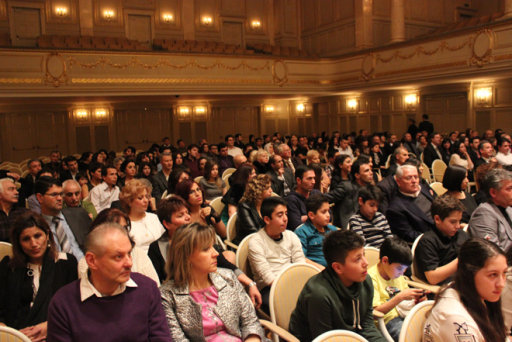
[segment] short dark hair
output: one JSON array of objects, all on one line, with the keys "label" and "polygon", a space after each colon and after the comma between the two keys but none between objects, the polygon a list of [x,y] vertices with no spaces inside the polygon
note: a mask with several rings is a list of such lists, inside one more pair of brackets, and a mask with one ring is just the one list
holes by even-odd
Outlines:
[{"label": "short dark hair", "polygon": [[481,140],[478,146],[478,149],[479,151],[483,149],[484,145],[488,143],[490,144],[491,143],[487,140]]},{"label": "short dark hair", "polygon": [[129,150],[133,153],[137,152],[136,151],[135,147],[131,146],[128,146],[122,151],[125,152],[128,150]]},{"label": "short dark hair", "polygon": [[462,181],[466,178],[467,170],[466,168],[461,166],[455,165],[449,165],[445,171],[442,182],[443,187],[450,191],[462,191]]},{"label": "short dark hair", "polygon": [[442,221],[449,216],[452,212],[456,211],[463,212],[465,209],[463,205],[459,200],[447,195],[442,196],[438,197],[432,202],[431,211],[432,219],[436,215],[438,215]]},{"label": "short dark hair", "polygon": [[510,140],[502,136],[499,136],[497,139],[497,146],[501,146],[506,142],[510,144],[511,142]]},{"label": "short dark hair", "polygon": [[31,159],[27,162],[27,166],[30,167],[30,165],[34,162],[39,162],[40,166],[41,165],[43,164],[40,159]]},{"label": "short dark hair", "polygon": [[303,165],[301,165],[297,167],[295,171],[295,179],[299,178],[300,179],[302,180],[304,173],[308,171],[314,171],[314,169],[312,167]]},{"label": "short dark hair", "polygon": [[117,169],[112,165],[105,165],[103,166],[102,167],[102,177],[103,177],[107,176],[108,172],[108,169],[115,169],[117,172]]},{"label": "short dark hair", "polygon": [[188,208],[188,204],[186,202],[182,197],[175,195],[165,199],[163,199],[160,201],[157,207],[157,215],[161,223],[163,224],[163,221],[171,222],[172,214],[184,207]]},{"label": "short dark hair", "polygon": [[337,230],[332,232],[327,235],[324,241],[323,247],[323,251],[328,267],[332,267],[331,266],[333,262],[337,262],[344,264],[347,256],[350,251],[364,247],[364,240],[361,236],[354,232],[350,230]]},{"label": "short dark hair", "polygon": [[69,155],[71,156],[67,156],[63,161],[66,163],[67,166],[68,164],[69,163],[73,161],[77,161],[77,158],[75,156]]},{"label": "short dark hair", "polygon": [[403,240],[395,236],[391,237],[387,237],[382,244],[380,248],[379,258],[381,259],[385,256],[388,257],[389,263],[399,263],[403,265],[410,265],[412,262],[412,255],[411,250],[408,244]]},{"label": "short dark hair", "polygon": [[219,151],[224,148],[228,146],[224,143],[222,142],[218,144],[218,149]]},{"label": "short dark hair", "polygon": [[233,135],[229,134],[225,136],[225,141],[227,142],[229,138],[233,138],[234,139]]},{"label": "short dark hair", "polygon": [[322,194],[315,194],[308,197],[305,202],[306,208],[307,213],[311,212],[315,213],[321,208],[324,203],[329,203],[328,199]]},{"label": "short dark hair", "polygon": [[366,157],[366,158],[362,155],[360,155],[353,163],[351,167],[351,174],[354,179],[355,179],[355,174],[357,173],[358,175],[360,171],[360,167],[365,164],[369,164],[370,162],[369,158]]},{"label": "short dark hair", "polygon": [[286,201],[282,198],[277,196],[272,196],[263,200],[262,204],[260,209],[262,218],[267,217],[271,219],[272,218],[272,214],[277,206],[280,205],[286,206],[287,205]]},{"label": "short dark hair", "polygon": [[[127,167],[129,163],[134,163],[135,165],[135,161],[132,159],[125,159],[122,163],[120,167],[120,170],[123,172],[125,172]],[[103,177],[103,173],[102,171],[102,175]]]},{"label": "short dark hair", "polygon": [[94,173],[96,170],[101,169],[103,168],[103,164],[96,162],[91,162],[88,169],[90,173]]},{"label": "short dark hair", "polygon": [[60,187],[61,186],[61,182],[59,180],[52,177],[46,176],[41,176],[36,181],[34,187],[34,193],[44,195],[51,187],[55,185]]},{"label": "short dark hair", "polygon": [[366,185],[368,186],[361,187],[359,191],[358,198],[362,199],[363,203],[369,200],[374,200],[378,202],[379,203],[381,202],[383,198],[383,194],[381,190],[377,186],[373,185]]},{"label": "short dark hair", "polygon": [[192,150],[190,149],[195,148],[199,149],[199,146],[196,144],[193,143],[191,144],[187,147],[187,150]]}]

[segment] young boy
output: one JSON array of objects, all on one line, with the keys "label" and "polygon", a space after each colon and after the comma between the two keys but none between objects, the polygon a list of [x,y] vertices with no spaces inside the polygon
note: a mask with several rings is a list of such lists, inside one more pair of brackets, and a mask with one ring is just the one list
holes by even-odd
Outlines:
[{"label": "young boy", "polygon": [[395,341],[398,341],[399,336],[403,321],[395,307],[406,300],[419,300],[423,295],[423,291],[419,289],[410,289],[407,284],[403,275],[405,271],[410,265],[412,261],[412,255],[409,247],[407,243],[397,237],[391,237],[385,239],[380,248],[380,262],[369,269],[368,272],[372,280],[374,289],[373,308],[385,314],[384,318],[388,332]]},{"label": "young boy", "polygon": [[337,230],[334,226],[330,224],[330,209],[328,200],[321,194],[316,194],[310,196],[306,201],[306,208],[308,218],[305,223],[297,228],[294,232],[299,238],[301,242],[303,251],[306,257],[322,266],[320,269],[322,269],[327,265],[322,250],[322,244],[327,233]]},{"label": "young boy", "polygon": [[328,266],[320,273],[314,276],[307,282],[298,299],[297,305],[291,316],[289,327],[290,332],[301,341],[310,341],[324,332],[337,329],[343,329],[352,331],[372,342],[386,342],[375,326],[372,313],[373,309],[372,301],[374,293],[371,279],[367,274],[367,268],[368,264],[364,255],[364,240],[357,234],[351,231],[344,231],[338,230],[326,235],[323,248],[325,258]]},{"label": "young boy", "polygon": [[268,300],[271,286],[276,276],[283,268],[291,263],[306,262],[299,238],[291,231],[286,229],[288,220],[287,213],[286,201],[280,197],[270,197],[263,200],[260,211],[266,226],[261,229],[249,240],[248,247],[248,259],[258,288],[262,294],[263,302],[262,309],[268,313]]},{"label": "young boy", "polygon": [[350,229],[358,234],[365,239],[365,245],[380,248],[381,245],[386,237],[391,237],[392,235],[387,219],[382,213],[378,212],[379,205],[383,197],[383,192],[376,186],[370,185],[361,188],[358,195],[359,211],[350,218],[349,223]]},{"label": "young boy", "polygon": [[458,259],[457,257],[460,246],[468,239],[467,233],[461,230],[460,222],[464,208],[460,201],[452,197],[447,196],[443,196],[435,199],[432,204],[431,211],[435,224],[435,229],[431,231],[426,232],[419,241],[416,248],[414,258],[415,271],[414,272],[417,277],[433,285],[444,284],[451,280],[457,269]]}]

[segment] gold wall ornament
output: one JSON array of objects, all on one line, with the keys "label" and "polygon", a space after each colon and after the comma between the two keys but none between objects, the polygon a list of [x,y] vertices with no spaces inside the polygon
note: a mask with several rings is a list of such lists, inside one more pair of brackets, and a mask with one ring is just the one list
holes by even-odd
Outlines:
[{"label": "gold wall ornament", "polygon": [[272,70],[273,82],[279,86],[280,87],[284,86],[288,81],[288,70],[286,65],[283,60],[274,60],[272,67]]},{"label": "gold wall ornament", "polygon": [[182,78],[96,78],[86,78],[82,77],[80,78],[71,78],[69,82],[72,84],[134,84],[205,84],[231,84],[235,85],[243,84],[247,85],[258,84],[268,85],[272,84],[272,80],[258,79],[260,80],[250,79],[204,79]]},{"label": "gold wall ornament", "polygon": [[41,78],[0,78],[0,84],[41,84],[43,83]]},{"label": "gold wall ornament", "polygon": [[361,69],[362,73],[362,77],[365,81],[369,81],[370,79],[374,78],[375,64],[376,62],[375,57],[376,56],[372,53],[364,57],[362,61]]},{"label": "gold wall ornament", "polygon": [[475,65],[478,67],[482,67],[487,64],[493,61],[493,57],[492,55],[494,47],[494,34],[492,30],[488,29],[484,29],[476,34],[473,39],[471,49],[472,55],[469,61],[469,65]]},{"label": "gold wall ornament", "polygon": [[205,70],[222,69],[232,71],[241,69],[245,70],[256,71],[270,70],[270,62],[266,61],[263,65],[252,65],[243,60],[236,65],[229,65],[217,60],[210,64],[200,64],[194,59],[190,59],[189,61],[182,64],[176,64],[169,62],[166,58],[161,58],[154,64],[143,63],[136,57],[131,57],[129,61],[125,63],[115,63],[110,58],[104,57],[99,57],[96,61],[89,63],[83,63],[73,56],[67,56],[67,62],[70,68],[77,66],[83,69],[94,69],[100,67],[108,67],[116,69],[124,69],[138,67],[148,70],[153,70],[166,67],[177,70],[190,69],[197,68],[195,69]]},{"label": "gold wall ornament", "polygon": [[58,87],[61,85],[66,83],[67,81],[66,65],[65,60],[59,53],[51,53],[46,57],[45,66],[45,82],[54,86],[54,87]]}]

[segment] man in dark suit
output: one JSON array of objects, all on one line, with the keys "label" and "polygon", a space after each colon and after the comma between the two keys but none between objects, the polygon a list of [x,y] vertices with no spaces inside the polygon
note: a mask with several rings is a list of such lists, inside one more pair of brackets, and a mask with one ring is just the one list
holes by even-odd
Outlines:
[{"label": "man in dark suit", "polygon": [[64,160],[68,168],[68,170],[62,171],[60,175],[60,180],[63,181],[70,179],[72,179],[76,181],[78,181],[77,177],[78,175],[78,162],[75,156],[67,156]]},{"label": "man in dark suit", "polygon": [[24,205],[25,201],[28,197],[34,193],[34,185],[38,174],[42,168],[42,164],[40,160],[36,159],[32,159],[27,162],[29,174],[27,176],[20,180],[21,184],[21,187],[19,191],[19,203],[22,203]]},{"label": "man in dark suit", "polygon": [[276,154],[269,159],[271,170],[267,173],[271,178],[271,185],[273,192],[284,198],[286,196],[292,191],[294,190],[295,186],[294,176],[290,168],[284,168],[282,157]]},{"label": "man in dark suit", "polygon": [[290,170],[292,174],[295,174],[295,171],[298,166],[303,165],[302,161],[297,157],[292,155],[291,147],[284,143],[278,145],[276,153],[282,158],[284,168]]},{"label": "man in dark suit", "polygon": [[432,166],[433,161],[437,159],[441,159],[442,161],[442,155],[440,149],[439,149],[441,145],[442,141],[441,135],[436,132],[431,134],[430,139],[430,143],[426,146],[424,151],[423,154],[423,161],[430,169]]},{"label": "man in dark suit", "polygon": [[171,152],[165,152],[160,155],[160,162],[162,169],[152,177],[152,187],[153,185],[152,195],[156,200],[157,204],[159,202],[163,194],[168,188],[168,179],[173,167],[173,160]]},{"label": "man in dark suit", "polygon": [[434,128],[432,123],[429,120],[429,118],[427,114],[423,114],[422,117],[423,121],[419,124],[418,130],[421,132],[426,131],[429,135],[433,133],[434,132]]},{"label": "man in dark suit", "polygon": [[480,158],[478,158],[474,164],[474,168],[475,170],[481,165],[486,164],[492,161],[496,163],[496,159],[494,157],[494,149],[492,145],[489,141],[485,140],[482,140],[479,145],[479,148]]},{"label": "man in dark suit", "polygon": [[43,176],[36,181],[35,188],[35,192],[38,200],[41,205],[41,213],[50,227],[54,236],[54,239],[59,251],[73,254],[78,260],[83,257],[83,248],[86,236],[89,231],[91,220],[87,212],[81,207],[63,208],[63,190],[59,181],[51,177]]},{"label": "man in dark suit", "polygon": [[398,166],[395,178],[398,188],[398,194],[396,195],[386,211],[386,216],[393,234],[411,243],[421,234],[434,228],[434,222],[431,216],[430,211],[431,205],[435,195],[433,191],[429,188],[420,186],[420,180],[417,167],[410,165]]},{"label": "man in dark suit", "polygon": [[222,175],[225,170],[229,168],[233,168],[235,167],[233,158],[232,156],[228,154],[228,148],[226,144],[221,142],[218,146],[219,152],[218,161],[219,171],[219,175]]}]

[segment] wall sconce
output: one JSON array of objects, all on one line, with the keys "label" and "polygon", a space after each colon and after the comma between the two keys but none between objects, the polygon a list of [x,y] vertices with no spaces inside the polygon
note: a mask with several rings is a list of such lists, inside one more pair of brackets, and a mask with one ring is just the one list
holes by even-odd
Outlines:
[{"label": "wall sconce", "polygon": [[76,119],[80,120],[84,120],[87,119],[88,115],[89,115],[89,111],[85,109],[78,109],[74,111],[74,115]]},{"label": "wall sconce", "polygon": [[205,114],[206,112],[206,107],[202,106],[195,106],[194,109],[194,113],[197,114]]},{"label": "wall sconce", "polygon": [[67,16],[68,12],[68,9],[65,7],[56,7],[55,11],[58,16],[62,17]]},{"label": "wall sconce", "polygon": [[164,13],[162,17],[164,22],[169,24],[174,22],[174,15],[170,13]]},{"label": "wall sconce", "polygon": [[111,21],[114,17],[115,12],[114,11],[110,9],[107,9],[103,11],[103,15],[104,19],[108,20],[106,21]]},{"label": "wall sconce", "polygon": [[304,112],[306,107],[305,104],[301,103],[299,104],[297,104],[296,107],[297,112],[303,113]]},{"label": "wall sconce", "polygon": [[107,110],[102,108],[98,109],[96,109],[95,112],[95,117],[98,118],[103,118],[107,116]]},{"label": "wall sconce", "polygon": [[192,110],[191,111],[191,107],[187,106],[178,106],[177,111],[178,119],[182,120],[190,118]]},{"label": "wall sconce", "polygon": [[356,111],[357,109],[358,104],[358,100],[356,99],[348,99],[347,102],[347,108],[352,111]]},{"label": "wall sconce", "polygon": [[253,30],[259,30],[261,27],[261,21],[259,19],[255,19],[251,21],[250,25]]},{"label": "wall sconce", "polygon": [[413,108],[416,106],[417,102],[417,95],[415,94],[407,94],[409,95],[405,95],[404,100],[405,104],[407,108]]},{"label": "wall sconce", "polygon": [[492,88],[490,87],[486,87],[484,88],[478,88],[474,91],[476,103],[479,105],[491,105],[492,101]]},{"label": "wall sconce", "polygon": [[273,113],[274,111],[274,106],[272,105],[265,105],[264,108],[264,112],[269,113]]},{"label": "wall sconce", "polygon": [[201,21],[202,25],[207,26],[211,26],[213,23],[213,18],[210,16],[203,16],[201,19]]}]

